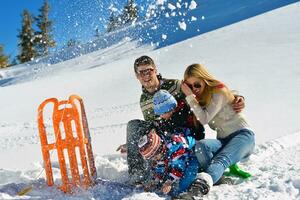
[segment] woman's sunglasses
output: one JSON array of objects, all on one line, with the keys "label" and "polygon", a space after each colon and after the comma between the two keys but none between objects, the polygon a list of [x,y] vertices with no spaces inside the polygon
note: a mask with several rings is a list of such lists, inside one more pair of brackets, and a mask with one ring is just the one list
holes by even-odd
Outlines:
[{"label": "woman's sunglasses", "polygon": [[154,71],[154,69],[152,68],[147,68],[149,69],[145,69],[143,70],[137,71],[137,74],[141,76],[152,75]]},{"label": "woman's sunglasses", "polygon": [[195,82],[194,84],[190,84],[186,83],[188,87],[192,90],[193,90],[193,88],[199,89],[200,87],[201,89],[201,83],[199,82]]}]

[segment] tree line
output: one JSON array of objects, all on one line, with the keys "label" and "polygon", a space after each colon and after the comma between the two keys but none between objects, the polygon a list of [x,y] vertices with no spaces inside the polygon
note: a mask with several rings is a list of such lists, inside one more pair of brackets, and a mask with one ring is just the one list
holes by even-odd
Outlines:
[{"label": "tree line", "polygon": [[[49,0],[45,0],[42,6],[39,10],[39,15],[36,17],[32,15],[29,11],[25,9],[22,14],[22,25],[20,30],[18,36],[19,41],[18,46],[19,51],[17,56],[13,60],[10,64],[9,60],[9,56],[4,54],[4,46],[0,44],[0,68],[8,67],[19,63],[23,63],[34,60],[39,57],[47,56],[52,48],[56,47],[56,43],[53,37],[52,32],[53,22],[49,18],[50,5],[48,1]],[[121,14],[117,14],[112,11],[108,20],[107,26],[105,32],[111,32],[116,30],[137,20],[138,16],[138,10],[137,6],[133,0],[128,0],[123,9]],[[66,44],[67,47],[75,46],[75,45],[80,43],[74,39],[70,39]],[[98,28],[96,28],[95,33],[96,38],[100,38],[100,33]],[[36,23],[37,31],[33,27],[34,23]]]}]

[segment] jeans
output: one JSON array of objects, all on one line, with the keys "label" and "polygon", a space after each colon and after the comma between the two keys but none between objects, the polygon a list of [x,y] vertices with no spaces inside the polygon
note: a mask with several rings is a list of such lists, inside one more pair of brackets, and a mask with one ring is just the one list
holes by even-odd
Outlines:
[{"label": "jeans", "polygon": [[132,120],[128,122],[127,127],[127,136],[126,140],[127,146],[127,154],[128,172],[131,180],[134,181],[141,181],[147,179],[150,173],[149,167],[149,163],[145,160],[143,158],[139,152],[138,142],[141,137],[145,135],[150,131],[151,127],[151,123],[141,120],[139,120],[135,119],[137,120]]},{"label": "jeans", "polygon": [[215,183],[220,179],[224,172],[229,166],[238,162],[248,157],[253,152],[255,144],[255,135],[251,130],[247,129],[242,129],[235,132],[223,139],[205,139],[201,140],[196,144],[195,153],[199,162],[201,169],[205,171],[206,173],[210,174],[213,180],[213,183]]}]

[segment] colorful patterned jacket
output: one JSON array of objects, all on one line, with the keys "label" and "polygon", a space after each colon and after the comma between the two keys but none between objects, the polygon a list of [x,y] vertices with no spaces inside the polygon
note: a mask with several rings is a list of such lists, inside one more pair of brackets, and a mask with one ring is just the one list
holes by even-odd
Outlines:
[{"label": "colorful patterned jacket", "polygon": [[158,185],[161,185],[167,181],[172,181],[172,194],[177,194],[186,190],[194,180],[199,168],[199,164],[195,155],[193,151],[195,144],[195,139],[191,136],[189,128],[177,128],[176,132],[170,137],[162,137],[166,145],[166,150],[165,155],[160,161],[153,162],[152,169],[154,182]]}]

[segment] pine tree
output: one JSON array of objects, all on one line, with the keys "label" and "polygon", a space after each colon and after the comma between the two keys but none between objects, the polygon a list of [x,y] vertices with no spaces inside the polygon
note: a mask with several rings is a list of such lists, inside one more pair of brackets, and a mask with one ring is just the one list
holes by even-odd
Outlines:
[{"label": "pine tree", "polygon": [[9,60],[7,56],[5,54],[4,56],[3,47],[4,46],[0,45],[0,68],[3,68],[8,67],[8,60]]},{"label": "pine tree", "polygon": [[128,0],[127,4],[124,6],[122,18],[122,23],[124,24],[132,22],[136,20],[138,16],[138,10],[137,6],[134,2],[134,0]]},{"label": "pine tree", "polygon": [[49,20],[48,15],[50,10],[50,6],[48,2],[48,0],[45,0],[43,6],[39,9],[40,13],[38,16],[38,17],[35,18],[37,22],[37,26],[39,29],[40,30],[35,33],[36,50],[37,49],[38,56],[44,56],[48,54],[49,52],[49,48],[51,47],[55,47],[55,42],[53,39],[51,34],[52,30],[52,22],[53,21]]},{"label": "pine tree", "polygon": [[21,64],[22,63],[23,63],[31,60],[35,58],[37,54],[36,53],[34,41],[34,31],[32,27],[33,19],[33,18],[27,9],[23,11],[22,20],[22,28],[18,36],[19,40],[19,44],[18,45],[20,49],[20,53],[17,57]]},{"label": "pine tree", "polygon": [[117,29],[119,22],[118,24],[118,19],[115,15],[113,11],[112,11],[110,16],[109,19],[109,20],[106,31],[109,32],[111,32]]}]

